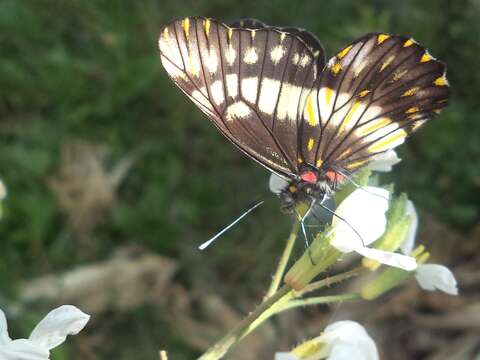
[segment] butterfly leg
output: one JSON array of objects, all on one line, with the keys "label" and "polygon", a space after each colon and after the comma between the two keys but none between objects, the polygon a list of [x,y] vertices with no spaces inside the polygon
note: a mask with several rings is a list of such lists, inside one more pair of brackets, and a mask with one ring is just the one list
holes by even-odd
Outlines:
[{"label": "butterfly leg", "polygon": [[299,221],[300,221],[301,226],[303,235],[304,235],[306,251],[308,252],[308,255],[312,264],[312,265],[316,265],[315,261],[313,259],[310,248],[310,244],[308,238],[306,230],[305,221],[306,219],[309,215],[311,211],[314,206],[316,200],[312,198],[312,201],[311,201],[308,209],[302,217],[297,211],[297,216]]}]

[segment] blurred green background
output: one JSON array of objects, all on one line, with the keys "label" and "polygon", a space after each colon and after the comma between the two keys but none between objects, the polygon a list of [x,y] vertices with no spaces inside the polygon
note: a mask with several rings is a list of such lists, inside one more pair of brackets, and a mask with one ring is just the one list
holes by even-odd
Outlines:
[{"label": "blurred green background", "polygon": [[[447,63],[452,96],[448,109],[414,136],[398,151],[403,160],[387,178],[396,182],[397,190],[406,191],[421,210],[460,232],[468,232],[478,223],[480,215],[480,130],[478,57],[480,53],[480,6],[477,0],[386,1],[298,1],[169,0],[160,1],[0,0],[0,176],[8,188],[0,229],[0,307],[6,308],[17,302],[18,286],[39,275],[60,273],[80,265],[109,258],[116,249],[132,245],[177,259],[179,267],[177,278],[188,287],[201,287],[232,299],[238,294],[230,291],[233,283],[238,293],[257,294],[266,284],[289,227],[289,218],[279,213],[278,201],[267,193],[267,172],[233,148],[173,85],[160,65],[156,41],[162,24],[174,18],[189,15],[211,16],[228,22],[243,17],[254,17],[273,25],[303,27],[318,35],[330,56],[344,44],[367,32],[380,31],[409,35],[427,47],[433,55]],[[107,334],[99,347],[99,358],[150,359],[160,346],[175,347],[173,359],[189,358],[198,353],[185,344],[173,328],[167,331],[158,312],[146,306],[121,314],[106,314],[93,321],[89,333]],[[266,205],[237,227],[206,253],[197,252],[195,247],[259,198],[269,199]],[[24,336],[49,306],[25,309],[11,326],[11,335]],[[55,353],[53,359],[77,358],[68,346]]]}]

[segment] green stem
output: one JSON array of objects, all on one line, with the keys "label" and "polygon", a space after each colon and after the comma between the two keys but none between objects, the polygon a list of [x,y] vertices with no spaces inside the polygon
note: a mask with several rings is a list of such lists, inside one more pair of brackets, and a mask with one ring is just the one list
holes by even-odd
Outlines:
[{"label": "green stem", "polygon": [[266,318],[257,324],[252,329],[252,324],[266,312],[273,305],[278,301],[283,298],[286,294],[290,292],[290,287],[284,286],[260,305],[224,337],[204,353],[198,360],[216,360],[221,358],[226,354],[229,349],[266,319]]},{"label": "green stem", "polygon": [[298,219],[295,219],[291,232],[287,240],[286,245],[279,262],[268,291],[265,297],[265,299],[270,297],[278,290],[291,254],[300,227],[300,223]]},{"label": "green stem", "polygon": [[293,300],[288,302],[284,305],[276,308],[274,314],[276,314],[284,311],[293,309],[294,308],[312,305],[326,304],[329,303],[346,301],[351,300],[356,300],[361,299],[360,294],[356,293],[351,294],[346,294],[329,296],[313,297],[305,299]]},{"label": "green stem", "polygon": [[[357,275],[365,269],[362,265],[352,270],[309,284],[300,291],[291,290],[276,302],[251,324],[248,329],[242,337],[243,338],[269,318],[274,315],[291,308],[289,304],[298,304],[305,300],[295,300],[308,293],[334,284],[345,280]],[[311,304],[305,303],[303,305],[313,305],[321,303],[327,303],[337,301],[346,300],[350,300],[350,294],[348,294],[345,299],[342,296],[344,295],[336,296],[326,296],[321,298],[325,301],[316,303],[314,300]]]},{"label": "green stem", "polygon": [[311,283],[307,285],[299,291],[296,292],[296,297],[300,297],[307,293],[309,293],[324,287],[328,287],[334,284],[348,279],[352,277],[356,276],[365,269],[362,265],[356,268],[346,272],[342,273]]},{"label": "green stem", "polygon": [[302,306],[325,304],[335,302],[361,299],[360,294],[348,294],[329,296],[317,297],[295,300],[299,297],[295,291],[291,290],[268,309],[249,326],[247,330],[239,340],[247,335],[272,316],[291,309]]}]

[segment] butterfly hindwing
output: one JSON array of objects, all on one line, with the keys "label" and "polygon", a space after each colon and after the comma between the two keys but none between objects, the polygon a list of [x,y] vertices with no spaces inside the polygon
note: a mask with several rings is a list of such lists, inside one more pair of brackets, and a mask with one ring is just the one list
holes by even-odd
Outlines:
[{"label": "butterfly hindwing", "polygon": [[159,41],[161,60],[170,77],[180,88],[212,121],[223,134],[243,151],[271,170],[292,178],[297,171],[298,143],[298,127],[302,119],[306,100],[318,77],[318,60],[323,54],[322,48],[312,49],[314,43],[298,30],[296,34],[254,22],[248,23],[253,28],[231,27],[211,19],[196,17],[191,17],[175,21],[163,28]]},{"label": "butterfly hindwing", "polygon": [[309,97],[305,111],[304,131],[310,134],[302,144],[303,157],[319,166],[339,166],[352,171],[365,164],[377,155],[395,147],[403,142],[406,136],[440,111],[447,103],[449,91],[445,75],[446,67],[430,55],[427,50],[412,39],[386,34],[369,34],[346,46],[329,61],[319,80],[318,87]]}]

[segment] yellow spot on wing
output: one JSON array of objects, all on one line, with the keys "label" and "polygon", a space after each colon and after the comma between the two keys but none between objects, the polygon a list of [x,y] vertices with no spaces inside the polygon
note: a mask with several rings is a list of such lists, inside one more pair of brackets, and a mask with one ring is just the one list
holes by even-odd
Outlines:
[{"label": "yellow spot on wing", "polygon": [[340,128],[340,132],[342,132],[347,126],[349,122],[350,122],[353,115],[357,110],[361,103],[357,101],[352,106],[350,110],[344,119],[342,123]]},{"label": "yellow spot on wing", "polygon": [[163,35],[165,39],[168,39],[169,37],[169,32],[168,27],[165,27],[164,32],[163,30]]},{"label": "yellow spot on wing", "polygon": [[331,71],[335,74],[333,75],[337,75],[342,69],[342,67],[340,63],[336,63],[331,67]]},{"label": "yellow spot on wing", "polygon": [[392,80],[395,81],[399,80],[400,78],[408,72],[408,70],[402,70],[404,71],[396,72],[395,72]]},{"label": "yellow spot on wing", "polygon": [[228,40],[230,41],[233,35],[233,30],[232,28],[228,28],[228,34],[227,32]]},{"label": "yellow spot on wing", "polygon": [[361,97],[364,97],[365,96],[371,92],[371,91],[367,89],[362,91],[359,93],[360,98]]},{"label": "yellow spot on wing", "polygon": [[326,104],[329,104],[332,96],[333,94],[333,89],[326,87],[325,90],[325,100]]},{"label": "yellow spot on wing", "polygon": [[408,109],[404,112],[407,114],[409,114],[414,113],[419,111],[419,108],[417,107],[413,107]]},{"label": "yellow spot on wing", "polygon": [[204,26],[206,35],[209,35],[209,32],[211,23],[210,19],[205,19],[204,22]]},{"label": "yellow spot on wing", "polygon": [[318,168],[323,164],[323,160],[322,159],[318,159],[316,163],[316,167]]},{"label": "yellow spot on wing", "polygon": [[390,38],[390,35],[384,34],[379,34],[377,38],[377,44],[381,44],[382,43],[389,38]]},{"label": "yellow spot on wing", "polygon": [[357,161],[347,165],[346,168],[350,169],[358,167],[362,165],[367,161],[365,160],[361,160],[363,161]]},{"label": "yellow spot on wing", "polygon": [[395,131],[398,133],[392,136],[388,136],[384,141],[371,145],[368,149],[370,152],[374,152],[381,151],[387,149],[389,145],[402,138],[406,137],[407,135],[406,131],[402,129]]},{"label": "yellow spot on wing", "polygon": [[303,159],[299,157],[297,160],[297,161],[299,164],[303,163]]},{"label": "yellow spot on wing", "polygon": [[414,87],[404,92],[401,96],[401,97],[405,97],[414,95],[418,90],[420,88],[416,87]]},{"label": "yellow spot on wing", "polygon": [[286,33],[282,32],[280,36],[280,40],[282,43],[285,38],[286,36]]},{"label": "yellow spot on wing", "polygon": [[256,34],[256,30],[252,30],[251,33],[251,39],[253,40],[254,39]]},{"label": "yellow spot on wing", "polygon": [[307,119],[310,126],[314,127],[315,126],[318,124],[317,120],[315,117],[315,115],[313,105],[313,94],[311,94],[308,99],[307,106],[307,115],[308,119]]},{"label": "yellow spot on wing", "polygon": [[415,131],[424,124],[427,120],[418,120],[420,121],[415,122],[412,127],[412,131]]},{"label": "yellow spot on wing", "polygon": [[307,146],[308,151],[311,151],[313,148],[314,144],[314,140],[313,138],[309,138]]},{"label": "yellow spot on wing", "polygon": [[403,47],[408,47],[414,44],[415,43],[413,39],[409,39],[404,43]]},{"label": "yellow spot on wing", "polygon": [[425,52],[422,56],[420,60],[421,63],[427,62],[431,60],[432,60],[432,59],[431,55],[427,52]]},{"label": "yellow spot on wing", "polygon": [[297,191],[297,187],[295,185],[291,185],[289,186],[289,190],[291,193],[295,193]]},{"label": "yellow spot on wing", "polygon": [[374,121],[370,124],[361,128],[358,130],[359,134],[359,136],[363,136],[371,133],[390,124],[391,122],[392,121],[388,118],[381,118],[379,119]]},{"label": "yellow spot on wing", "polygon": [[349,45],[349,46],[345,48],[340,52],[339,52],[337,56],[338,56],[339,59],[341,59],[346,56],[351,49],[352,47],[352,45]]},{"label": "yellow spot on wing", "polygon": [[182,26],[185,33],[186,38],[188,38],[189,34],[190,22],[189,18],[184,18],[186,19],[182,20]]},{"label": "yellow spot on wing", "polygon": [[344,152],[341,153],[338,159],[341,159],[349,155],[352,151],[352,149],[351,148],[347,148]]},{"label": "yellow spot on wing", "polygon": [[434,84],[437,86],[443,86],[447,85],[447,81],[445,77],[443,76],[438,78],[434,81]]},{"label": "yellow spot on wing", "polygon": [[393,61],[395,57],[392,55],[387,58],[387,59],[382,65],[379,71],[380,72],[381,72]]}]

